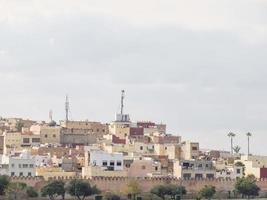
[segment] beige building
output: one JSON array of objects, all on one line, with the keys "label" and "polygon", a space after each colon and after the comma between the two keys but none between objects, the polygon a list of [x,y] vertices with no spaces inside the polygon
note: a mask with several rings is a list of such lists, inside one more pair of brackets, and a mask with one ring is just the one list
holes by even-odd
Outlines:
[{"label": "beige building", "polygon": [[21,149],[21,132],[9,132],[5,131],[3,134],[4,138],[4,153],[6,154],[10,153],[10,151],[14,149],[19,150]]},{"label": "beige building", "polygon": [[185,160],[196,159],[199,157],[199,143],[187,141],[182,143],[182,151],[181,158]]},{"label": "beige building", "polygon": [[240,159],[241,160],[237,160],[234,162],[240,162],[244,164],[245,166],[245,176],[253,174],[256,178],[267,178],[267,156],[262,156],[246,155],[242,155]]},{"label": "beige building", "polygon": [[25,133],[21,133],[21,147],[26,147],[39,146],[40,144],[40,135],[36,135],[31,132],[27,132]]},{"label": "beige building", "polygon": [[40,143],[43,144],[59,144],[60,142],[61,127],[59,126],[50,126],[46,124],[37,124],[39,125],[35,125],[31,126],[30,131],[34,133],[35,135],[39,135],[40,137]]},{"label": "beige building", "polygon": [[172,160],[175,159],[180,159],[181,155],[181,149],[179,145],[180,144],[172,144],[168,143],[166,144],[154,144],[154,149],[155,155],[164,156],[168,156],[168,159]]},{"label": "beige building", "polygon": [[112,122],[111,124],[110,122],[109,129],[109,133],[118,137],[121,139],[126,139],[130,134],[130,122]]},{"label": "beige building", "polygon": [[81,129],[85,130],[98,134],[104,135],[108,133],[108,124],[103,124],[99,122],[81,121],[61,121],[60,124],[61,127],[69,129]]},{"label": "beige building", "polygon": [[130,177],[149,177],[160,176],[162,175],[161,170],[161,163],[152,159],[153,158],[145,157],[140,157],[132,160],[130,158],[128,161],[126,157],[125,161],[124,168],[127,172],[127,176]]},{"label": "beige building", "polygon": [[50,178],[66,177],[69,178],[78,176],[76,172],[67,172],[58,167],[39,167],[37,168],[36,169],[36,176],[42,176],[46,181]]}]

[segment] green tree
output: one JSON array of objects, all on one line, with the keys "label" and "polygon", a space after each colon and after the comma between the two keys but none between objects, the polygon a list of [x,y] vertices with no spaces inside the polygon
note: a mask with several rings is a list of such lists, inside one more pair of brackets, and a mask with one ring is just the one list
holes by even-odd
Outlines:
[{"label": "green tree", "polygon": [[4,195],[4,192],[7,187],[9,183],[9,177],[4,175],[2,176],[0,176],[0,195]]},{"label": "green tree", "polygon": [[167,195],[168,191],[167,191],[165,186],[161,185],[160,185],[153,187],[150,192],[155,195],[159,197],[164,200],[166,195]]},{"label": "green tree", "polygon": [[42,196],[48,196],[50,200],[54,200],[57,196],[61,196],[63,200],[65,199],[65,189],[64,187],[65,183],[61,181],[54,181],[49,183],[41,189],[41,192]]},{"label": "green tree", "polygon": [[233,150],[235,154],[239,154],[239,153],[241,149],[241,147],[237,145],[234,147],[233,146]]},{"label": "green tree", "polygon": [[136,199],[136,196],[142,192],[140,191],[142,191],[140,186],[136,180],[131,180],[123,189],[123,193],[129,196],[130,198],[135,199]]},{"label": "green tree", "polygon": [[201,198],[210,199],[214,196],[216,192],[216,188],[213,186],[208,186],[206,185],[205,187],[201,189],[199,193]]},{"label": "green tree", "polygon": [[9,198],[10,199],[15,199],[13,200],[19,199],[23,199],[27,198],[27,194],[26,191],[27,185],[25,183],[17,182],[10,182],[7,188],[6,189],[5,193]]},{"label": "green tree", "polygon": [[38,197],[39,196],[38,192],[35,188],[31,187],[27,187],[26,192],[28,197],[34,198],[32,197]]},{"label": "green tree", "polygon": [[258,196],[259,194],[260,189],[256,184],[256,180],[254,176],[247,176],[249,177],[244,177],[237,180],[235,186],[235,190],[244,197],[245,196],[249,198],[249,197],[254,196]]},{"label": "green tree", "polygon": [[175,198],[178,194],[179,196],[181,195],[185,195],[187,192],[185,188],[186,187],[181,186],[180,186],[171,185],[166,187],[169,187],[169,194],[171,197],[171,199],[175,199]]},{"label": "green tree", "polygon": [[117,195],[112,193],[109,193],[105,195],[105,199],[108,200],[120,200],[120,196]]},{"label": "green tree", "polygon": [[67,191],[71,196],[75,196],[76,197],[80,200],[84,200],[87,197],[92,195],[99,194],[100,192],[96,187],[96,186],[91,187],[90,183],[84,181],[78,180],[75,179],[75,180],[70,181],[67,187]]},{"label": "green tree", "polygon": [[180,195],[184,195],[186,194],[186,190],[182,185],[182,187],[174,185],[165,185],[167,186],[161,185],[159,185],[152,188],[150,192],[163,199],[163,200],[167,197],[165,196],[169,196],[172,198],[170,199],[175,199],[175,196]]}]

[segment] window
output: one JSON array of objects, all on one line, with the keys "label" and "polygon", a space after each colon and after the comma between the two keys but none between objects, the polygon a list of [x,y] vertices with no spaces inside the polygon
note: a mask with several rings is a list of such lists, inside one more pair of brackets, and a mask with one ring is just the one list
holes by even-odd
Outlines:
[{"label": "window", "polygon": [[95,130],[98,132],[99,132],[99,129]]},{"label": "window", "polygon": [[167,150],[167,147],[165,147],[165,150]]},{"label": "window", "polygon": [[19,176],[23,176],[23,172],[21,172],[20,171]]},{"label": "window", "polygon": [[55,136],[57,135],[53,134],[53,138],[57,137]]},{"label": "window", "polygon": [[105,132],[105,129],[103,129],[102,132]]},{"label": "window", "polygon": [[22,164],[23,168],[28,168],[28,164],[23,164],[23,166]]},{"label": "window", "polygon": [[117,166],[121,166],[122,164],[122,162],[121,161],[117,161]]},{"label": "window", "polygon": [[40,138],[32,138],[32,142],[35,143],[40,143]]},{"label": "window", "polygon": [[196,147],[192,147],[193,152],[194,151],[197,151],[199,149]]},{"label": "window", "polygon": [[125,166],[126,168],[130,168],[130,164],[128,162]]},{"label": "window", "polygon": [[143,146],[140,146],[140,150],[143,150]]},{"label": "window", "polygon": [[16,166],[13,164],[11,164],[11,167],[14,168]]},{"label": "window", "polygon": [[34,165],[32,164],[29,165],[30,168],[34,168]]},{"label": "window", "polygon": [[239,170],[238,168],[236,171],[237,174],[240,174],[241,172],[240,168]]},{"label": "window", "polygon": [[30,138],[23,138],[23,143],[30,143]]},{"label": "window", "polygon": [[143,165],[142,168],[142,170],[145,170],[146,168],[147,167]]},{"label": "window", "polygon": [[30,171],[29,173],[28,171],[28,176],[32,176]]},{"label": "window", "polygon": [[114,166],[115,164],[115,162],[114,161],[110,161],[110,166]]},{"label": "window", "polygon": [[46,133],[44,137],[47,138],[48,137]]},{"label": "window", "polygon": [[15,172],[11,172],[11,176],[15,176]]},{"label": "window", "polygon": [[158,167],[156,165],[155,170],[156,171],[158,171]]},{"label": "window", "polygon": [[21,164],[17,165],[20,167],[18,168],[21,168]]},{"label": "window", "polygon": [[107,161],[103,161],[102,164],[102,166],[107,166]]}]

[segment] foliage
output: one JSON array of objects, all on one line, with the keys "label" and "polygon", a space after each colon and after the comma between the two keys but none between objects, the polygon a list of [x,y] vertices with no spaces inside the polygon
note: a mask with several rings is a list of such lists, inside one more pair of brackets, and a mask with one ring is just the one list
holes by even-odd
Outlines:
[{"label": "foliage", "polygon": [[78,180],[72,180],[68,185],[66,189],[67,189],[67,191],[71,196],[75,196],[80,200],[84,200],[85,198],[85,197],[97,194],[101,193],[100,192],[96,187],[96,186],[91,187],[90,183],[84,181]]},{"label": "foliage", "polygon": [[237,145],[238,146],[233,147],[233,151],[237,154],[240,152],[241,148],[241,147]]},{"label": "foliage", "polygon": [[241,162],[239,161],[235,163],[235,166],[242,167],[246,166]]},{"label": "foliage", "polygon": [[10,199],[16,199],[20,198],[21,199],[25,199],[27,196],[26,190],[27,186],[25,183],[17,182],[12,182],[12,183],[10,182],[7,187],[5,193],[9,198]]},{"label": "foliage", "polygon": [[137,195],[141,193],[141,191],[142,191],[140,186],[137,181],[133,180],[132,180],[124,187],[123,192],[123,193],[129,196],[133,197],[134,200],[136,196]]},{"label": "foliage", "polygon": [[105,195],[105,199],[108,200],[120,200],[120,196],[119,196],[115,194],[109,193]]},{"label": "foliage", "polygon": [[154,194],[163,199],[165,199],[166,196],[170,196],[173,200],[174,199],[176,195],[182,195],[180,194],[185,195],[186,193],[186,189],[183,187],[176,186],[174,185],[158,185],[160,186],[155,186],[155,187],[151,189],[151,193]]},{"label": "foliage", "polygon": [[205,187],[201,189],[199,193],[201,195],[199,196],[206,199],[210,199],[214,196],[216,192],[216,188],[213,186],[208,186],[206,185]]},{"label": "foliage", "polygon": [[22,122],[17,122],[16,124],[16,128],[18,132],[21,132],[24,125]]},{"label": "foliage", "polygon": [[4,192],[6,188],[7,188],[9,183],[9,179],[8,176],[2,175],[4,176],[0,176],[0,195],[4,195]]},{"label": "foliage", "polygon": [[34,198],[32,197],[38,197],[39,195],[36,189],[32,187],[27,187],[26,192],[28,197]]},{"label": "foliage", "polygon": [[235,190],[240,194],[243,196],[247,196],[249,198],[251,196],[258,196],[259,194],[260,188],[256,185],[256,181],[254,176],[253,175],[251,176],[245,177],[238,179],[235,185]]},{"label": "foliage", "polygon": [[60,181],[54,181],[49,183],[41,189],[41,192],[42,196],[48,196],[50,200],[54,200],[57,196],[61,196],[63,200],[65,197],[65,191],[64,184],[65,186],[64,182]]}]

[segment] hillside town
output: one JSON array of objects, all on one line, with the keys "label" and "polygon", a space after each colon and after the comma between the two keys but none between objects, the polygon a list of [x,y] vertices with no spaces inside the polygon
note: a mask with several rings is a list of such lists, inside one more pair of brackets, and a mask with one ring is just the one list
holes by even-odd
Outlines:
[{"label": "hillside town", "polygon": [[[57,177],[65,177],[69,178],[78,176],[83,178],[106,177],[126,177],[128,178],[165,177],[189,180],[192,179],[214,179],[235,180],[244,176],[253,175],[258,179],[262,179],[267,178],[267,156],[259,156],[251,155],[248,149],[248,154],[244,155],[235,150],[233,146],[229,152],[217,150],[200,150],[200,144],[196,141],[188,141],[183,140],[182,136],[168,133],[166,124],[148,121],[142,121],[132,122],[129,114],[124,114],[124,91],[122,91],[120,112],[116,114],[114,121],[107,123],[88,121],[77,121],[69,120],[68,112],[69,106],[68,98],[66,101],[66,119],[57,123],[52,118],[52,113],[49,122],[42,121],[42,122],[26,119],[16,118],[1,118],[0,123],[0,174],[12,177],[41,177],[46,180]],[[228,135],[232,142],[235,133],[229,133]]]}]

